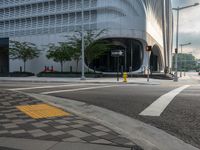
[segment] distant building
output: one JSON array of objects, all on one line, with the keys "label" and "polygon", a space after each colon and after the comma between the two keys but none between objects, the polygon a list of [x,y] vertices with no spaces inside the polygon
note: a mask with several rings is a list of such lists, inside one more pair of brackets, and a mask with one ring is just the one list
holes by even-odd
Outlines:
[{"label": "distant building", "polygon": [[[120,58],[120,64],[122,69],[128,71],[131,67],[133,72],[140,72],[143,68],[148,66],[148,55],[145,49],[147,45],[153,46],[153,50],[151,54],[150,64],[153,71],[163,71],[166,67],[171,69],[171,59],[173,23],[172,19],[171,2],[167,0],[90,0],[84,0],[84,26],[85,30],[96,30],[107,29],[107,32],[100,38],[107,39],[114,45],[120,49],[125,50],[125,55]],[[80,30],[82,21],[81,16],[81,11],[82,5],[81,0],[0,0],[0,72],[17,71],[22,66],[22,62],[18,60],[8,60],[8,48],[10,40],[31,42],[37,44],[39,48],[43,50],[43,52],[40,57],[27,63],[27,71],[31,71],[36,73],[42,71],[45,66],[54,66],[58,71],[60,66],[56,63],[50,60],[45,57],[48,43],[56,43],[67,40],[66,35],[72,34],[76,31]],[[116,59],[111,56],[109,51],[106,55],[90,64],[92,70],[95,67],[98,71],[107,72],[116,72]],[[75,66],[74,62],[65,63],[65,71],[69,70],[70,66]]]}]

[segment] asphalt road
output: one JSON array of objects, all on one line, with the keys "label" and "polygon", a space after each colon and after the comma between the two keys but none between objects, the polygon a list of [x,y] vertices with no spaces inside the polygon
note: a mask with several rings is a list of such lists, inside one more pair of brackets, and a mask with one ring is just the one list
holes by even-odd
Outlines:
[{"label": "asphalt road", "polygon": [[[195,75],[191,75],[190,77],[193,81],[190,87],[189,87],[180,92],[165,109],[160,116],[143,116],[139,115],[142,111],[148,107],[160,97],[169,92],[182,86],[183,85],[174,84],[170,82],[165,84],[159,85],[122,85],[120,86],[109,84],[56,84],[23,83],[23,84],[4,83],[0,85],[0,88],[6,89],[21,88],[31,88],[29,89],[18,89],[18,90],[30,93],[38,93],[53,92],[48,95],[82,101],[94,105],[109,109],[120,113],[140,120],[144,122],[152,125],[158,128],[162,129],[171,134],[175,136],[196,147],[200,148],[200,85],[198,84],[192,85],[195,79],[199,84],[199,76]],[[185,82],[188,84],[191,82]]]}]

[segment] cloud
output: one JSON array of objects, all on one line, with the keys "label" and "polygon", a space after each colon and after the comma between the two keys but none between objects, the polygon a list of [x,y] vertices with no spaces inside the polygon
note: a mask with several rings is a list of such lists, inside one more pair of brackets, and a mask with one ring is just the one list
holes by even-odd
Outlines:
[{"label": "cloud", "polygon": [[[179,43],[186,43],[191,42],[192,44],[191,46],[185,47],[184,46],[185,52],[192,52],[192,54],[198,58],[200,58],[200,6],[196,6],[198,7],[194,7],[190,8],[180,11],[179,37]],[[200,4],[200,0],[172,0],[173,7],[174,7],[181,6],[179,7],[185,6],[199,2]],[[174,17],[175,21],[174,25],[175,25],[174,34],[176,31],[176,13],[174,13]],[[174,46],[176,43],[176,38],[175,33],[174,35]],[[178,6],[178,1],[180,1],[180,3]]]},{"label": "cloud", "polygon": [[180,35],[178,36],[180,36],[179,40],[180,42],[178,43],[182,44],[190,42],[192,43],[192,45],[184,47],[184,52],[188,53],[192,52],[192,53],[196,58],[200,58],[200,32],[196,33],[192,33],[193,32],[189,33],[180,33]]}]

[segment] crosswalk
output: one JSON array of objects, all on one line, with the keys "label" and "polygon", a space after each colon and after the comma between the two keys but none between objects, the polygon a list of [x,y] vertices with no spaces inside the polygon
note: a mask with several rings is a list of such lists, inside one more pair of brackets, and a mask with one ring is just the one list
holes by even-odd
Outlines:
[{"label": "crosswalk", "polygon": [[[81,91],[87,91],[101,89],[109,88],[127,86],[125,87],[132,86],[138,86],[136,85],[116,84],[104,84],[86,83],[88,84],[80,83],[74,83],[70,84],[52,85],[39,86],[16,88],[12,88],[8,90],[15,91],[21,91],[29,93],[33,93],[45,95],[58,94],[62,95],[63,93],[67,94],[66,93]],[[165,110],[172,101],[178,95],[184,90],[190,87],[190,85],[185,85],[180,87],[179,87],[168,92],[163,95],[162,95],[157,99],[155,99],[152,103],[139,113],[139,115],[144,116],[154,116],[159,117]]]}]

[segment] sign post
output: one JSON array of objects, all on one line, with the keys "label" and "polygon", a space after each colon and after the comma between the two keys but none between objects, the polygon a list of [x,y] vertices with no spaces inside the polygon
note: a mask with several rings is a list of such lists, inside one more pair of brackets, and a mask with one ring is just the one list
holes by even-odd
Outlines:
[{"label": "sign post", "polygon": [[148,46],[147,45],[146,50],[148,53],[148,65],[147,70],[148,68],[147,73],[147,82],[149,82],[149,80],[150,76],[149,78],[150,70],[150,54],[152,50],[152,46]]},{"label": "sign post", "polygon": [[117,59],[117,81],[119,81],[119,69],[120,67],[119,58],[124,55],[124,50],[112,50],[111,52],[111,56],[114,57],[118,58]]}]

